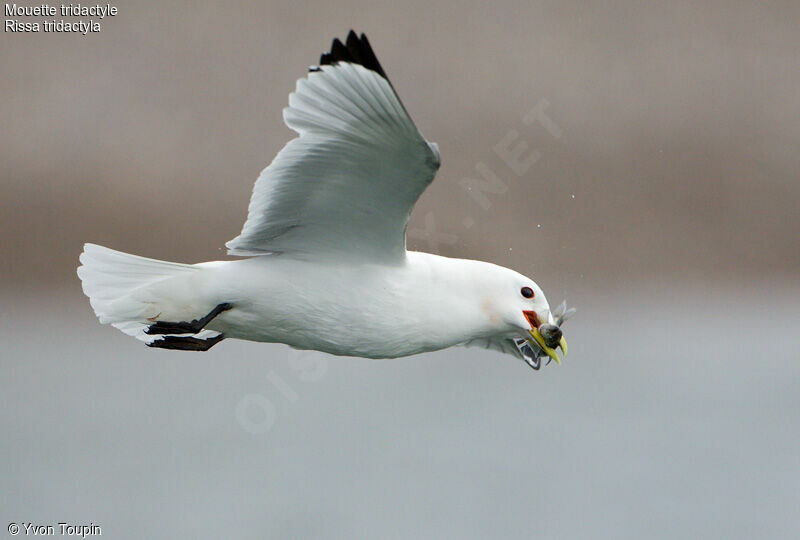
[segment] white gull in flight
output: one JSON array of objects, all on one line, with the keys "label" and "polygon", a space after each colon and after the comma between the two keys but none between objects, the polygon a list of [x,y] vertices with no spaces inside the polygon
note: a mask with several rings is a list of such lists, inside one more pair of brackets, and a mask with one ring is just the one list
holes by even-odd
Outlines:
[{"label": "white gull in flight", "polygon": [[98,319],[156,348],[204,351],[226,338],[278,343],[340,355],[374,358],[395,358],[459,345],[478,346],[512,354],[538,370],[541,358],[560,360],[554,348],[568,349],[559,326],[572,311],[563,305],[552,312],[541,288],[530,278],[495,264],[406,250],[405,231],[413,206],[434,177],[440,164],[438,146],[424,139],[395,92],[365,36],[350,32],[345,42],[334,40],[331,48],[297,85],[284,112],[285,123],[300,135],[286,145],[256,181],[242,233],[226,244],[230,254],[249,257],[239,260],[186,264],[153,260],[86,243],[77,272]]}]

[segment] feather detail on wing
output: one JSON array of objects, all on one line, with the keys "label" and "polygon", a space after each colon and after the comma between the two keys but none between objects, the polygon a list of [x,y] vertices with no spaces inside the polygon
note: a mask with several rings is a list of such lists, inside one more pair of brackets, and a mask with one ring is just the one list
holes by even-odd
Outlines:
[{"label": "feather detail on wing", "polygon": [[514,339],[508,338],[496,337],[494,338],[479,338],[471,340],[463,344],[465,347],[477,347],[489,350],[493,350],[507,354],[509,354],[521,359],[523,358],[523,354],[520,349],[516,344]]},{"label": "feather detail on wing", "polygon": [[471,340],[463,344],[465,347],[477,347],[509,354],[525,361],[529,366],[535,370],[539,370],[541,366],[541,358],[544,354],[536,345],[523,339],[495,337],[493,338],[480,338]]},{"label": "feather detail on wing", "polygon": [[314,257],[341,257],[383,261],[402,260],[405,254],[405,229],[414,204],[433,179],[440,162],[438,148],[424,139],[415,126],[386,77],[365,36],[357,37],[352,31],[344,44],[335,39],[330,53],[322,55],[319,67],[312,68],[307,78],[299,80],[284,112],[284,121],[300,135],[288,143],[261,174],[255,185],[246,222],[240,235],[226,244],[231,255],[256,255],[268,253],[307,254]]}]

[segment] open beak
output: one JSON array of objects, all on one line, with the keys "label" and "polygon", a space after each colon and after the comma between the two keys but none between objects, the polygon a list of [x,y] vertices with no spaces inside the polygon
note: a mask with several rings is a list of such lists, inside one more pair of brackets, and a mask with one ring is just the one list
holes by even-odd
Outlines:
[{"label": "open beak", "polygon": [[[538,328],[533,328],[529,333],[538,346],[546,355],[555,360],[557,364],[561,365],[561,359],[558,355],[556,350],[547,346],[543,337]],[[558,347],[562,350],[562,357],[565,357],[567,353],[567,344],[565,338],[562,336],[559,341]]]},{"label": "open beak", "polygon": [[557,347],[561,349],[562,355],[560,359],[555,349],[548,346],[545,338],[539,330],[540,324],[538,317],[533,311],[525,311],[524,314],[531,326],[531,330],[529,332],[533,340],[536,344],[544,353],[558,364],[560,365],[563,357],[566,357],[568,348],[567,343],[564,337],[560,336]]}]

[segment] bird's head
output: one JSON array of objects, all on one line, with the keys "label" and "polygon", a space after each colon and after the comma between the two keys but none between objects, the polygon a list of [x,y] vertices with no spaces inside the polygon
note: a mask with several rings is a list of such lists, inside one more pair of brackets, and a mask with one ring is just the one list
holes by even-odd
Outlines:
[{"label": "bird's head", "polygon": [[523,355],[528,363],[534,362],[538,368],[538,358],[548,356],[560,365],[561,359],[555,349],[560,348],[562,357],[567,354],[567,344],[560,325],[575,311],[566,309],[566,304],[561,304],[556,310],[552,310],[541,288],[532,280],[521,275],[517,275],[506,284],[503,296],[507,299],[503,302],[504,320],[520,338],[524,339],[534,353],[530,359],[527,355]]}]

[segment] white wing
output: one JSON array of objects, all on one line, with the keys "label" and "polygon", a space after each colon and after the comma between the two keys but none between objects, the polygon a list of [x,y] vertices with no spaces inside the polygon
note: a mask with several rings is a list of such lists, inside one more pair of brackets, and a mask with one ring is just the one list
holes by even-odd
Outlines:
[{"label": "white wing", "polygon": [[495,337],[493,338],[480,338],[471,340],[463,344],[465,347],[478,347],[497,351],[514,356],[525,361],[531,367],[536,370],[540,370],[542,358],[546,358],[543,351],[529,342],[523,340],[510,338]]},{"label": "white wing", "polygon": [[468,341],[462,345],[469,347],[481,348],[489,350],[493,350],[514,356],[521,359],[524,358],[523,354],[515,344],[514,340],[510,338],[494,337],[496,338],[479,338]]},{"label": "white wing", "polygon": [[269,253],[308,253],[317,256],[357,258],[387,261],[405,257],[405,229],[414,204],[433,178],[440,163],[437,145],[426,141],[416,128],[386,77],[364,35],[359,38],[351,30],[345,45],[334,39],[331,52],[322,56],[319,68],[312,68],[307,78],[299,80],[284,112],[284,121],[300,135],[285,146],[257,180],[249,206],[248,217],[240,235],[226,244],[231,255],[254,255]]}]

